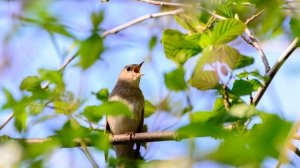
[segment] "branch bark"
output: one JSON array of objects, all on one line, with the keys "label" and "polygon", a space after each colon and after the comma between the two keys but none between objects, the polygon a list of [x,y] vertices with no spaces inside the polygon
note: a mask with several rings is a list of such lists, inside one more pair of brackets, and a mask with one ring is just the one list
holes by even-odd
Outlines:
[{"label": "branch bark", "polygon": [[124,24],[118,26],[114,28],[104,32],[101,36],[104,38],[109,35],[118,33],[118,32],[123,30],[131,26],[141,22],[148,19],[153,18],[155,18],[163,16],[174,15],[184,12],[185,11],[181,8],[178,9],[170,11],[164,12],[155,13],[142,16],[135,19]]},{"label": "branch bark", "polygon": [[[113,135],[109,135],[109,139],[112,144],[112,145],[125,144],[130,143],[145,142],[164,141],[178,141],[182,139],[188,138],[189,137],[179,136],[177,133],[173,132],[146,132],[142,133],[136,133],[132,136],[129,134]],[[14,140],[24,142],[28,144],[35,144],[44,143],[52,140],[50,139],[52,138],[35,138],[27,139],[17,138],[13,138],[3,135],[5,136],[0,136],[0,142],[6,141],[9,140]],[[78,140],[78,146],[81,146],[82,141]],[[86,145],[88,146],[89,144],[87,141]]]},{"label": "branch bark", "polygon": [[277,73],[278,71],[284,63],[294,51],[298,46],[297,45],[297,44],[299,40],[298,38],[295,38],[293,41],[279,58],[275,65],[272,68],[265,76],[269,78],[265,83],[263,87],[259,88],[259,89],[254,97],[253,102],[254,105],[257,105],[264,94],[269,85]]}]

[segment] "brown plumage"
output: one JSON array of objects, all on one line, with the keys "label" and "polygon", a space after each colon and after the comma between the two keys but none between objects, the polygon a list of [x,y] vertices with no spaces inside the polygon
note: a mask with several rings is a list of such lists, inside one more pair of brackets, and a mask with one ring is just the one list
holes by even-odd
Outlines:
[{"label": "brown plumage", "polygon": [[[143,63],[139,64],[133,64],[125,66],[122,70],[120,74],[117,82],[115,86],[110,95],[109,100],[112,101],[120,101],[126,104],[133,113],[133,117],[129,118],[124,116],[107,116],[106,131],[114,135],[118,134],[133,133],[141,132],[142,130],[144,118],[144,97],[139,87],[140,78],[143,74],[140,73],[140,69]],[[132,144],[120,145],[114,145],[117,157],[121,159],[132,160],[137,158],[139,154],[140,144],[136,144],[136,150],[133,149],[134,145],[132,142]]]}]

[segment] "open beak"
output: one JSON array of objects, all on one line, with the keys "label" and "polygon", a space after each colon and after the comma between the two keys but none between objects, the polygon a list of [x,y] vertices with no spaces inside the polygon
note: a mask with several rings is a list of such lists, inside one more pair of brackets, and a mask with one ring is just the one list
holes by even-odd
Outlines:
[{"label": "open beak", "polygon": [[143,66],[144,61],[142,62],[137,66],[134,68],[134,72],[139,73],[139,76],[141,76],[145,74],[141,74],[140,71],[142,64]]}]

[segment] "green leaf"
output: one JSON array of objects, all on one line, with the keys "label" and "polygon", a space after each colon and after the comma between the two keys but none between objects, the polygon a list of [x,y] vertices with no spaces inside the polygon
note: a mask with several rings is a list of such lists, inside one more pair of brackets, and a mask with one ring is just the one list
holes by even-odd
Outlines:
[{"label": "green leaf", "polygon": [[92,12],[90,18],[91,16],[91,19],[93,26],[94,29],[97,30],[99,25],[101,24],[104,18],[104,12],[102,11],[98,12]]},{"label": "green leaf", "polygon": [[218,113],[216,112],[202,111],[204,112],[199,112],[191,113],[190,116],[189,116],[192,123],[201,122],[206,122],[213,118],[214,117],[218,115]]},{"label": "green leaf", "polygon": [[240,55],[239,59],[235,65],[234,69],[244,68],[245,67],[253,64],[254,62],[254,58],[252,57],[247,56],[243,55]]},{"label": "green leaf", "polygon": [[150,40],[149,41],[148,47],[150,51],[152,51],[157,43],[157,39],[158,41],[157,36],[152,36]]},{"label": "green leaf", "polygon": [[253,92],[251,91],[254,91],[253,86],[249,81],[243,80],[236,80],[233,85],[233,87],[231,91],[234,94],[238,96],[249,95]]},{"label": "green leaf", "polygon": [[252,84],[254,92],[255,91],[259,89],[259,88],[263,86],[263,85],[259,80],[255,79],[252,79],[248,81]]},{"label": "green leaf", "polygon": [[164,31],[162,39],[162,43],[164,48],[165,55],[170,59],[176,62],[177,63],[182,64],[186,62],[189,58],[201,52],[201,50],[202,50],[197,41],[197,38],[199,41],[199,36],[195,35],[194,36],[190,36],[183,34],[180,31],[168,29]]},{"label": "green leaf", "polygon": [[[83,140],[87,138],[91,131],[89,129],[82,126],[74,119],[71,119],[67,121],[61,129],[56,131],[56,134],[55,139],[56,139],[60,142],[62,146],[67,147],[73,147],[77,146],[76,144],[80,143],[78,142],[83,142]],[[100,139],[99,140],[100,142]]]},{"label": "green leaf", "polygon": [[179,15],[174,15],[174,17],[175,21],[185,29],[191,32],[197,32],[198,30],[198,28],[201,23],[201,20],[200,22],[199,18],[201,14],[203,15],[204,14],[200,12],[196,10],[190,9],[191,10],[187,10],[182,13],[178,14]]},{"label": "green leaf", "polygon": [[150,101],[146,100],[145,100],[144,115],[145,118],[148,117],[154,113],[157,109]]},{"label": "green leaf", "polygon": [[20,88],[22,90],[33,91],[40,90],[41,88],[41,79],[38,78],[40,77],[34,76],[29,76],[24,79],[23,80],[21,83]]},{"label": "green leaf", "polygon": [[235,105],[234,105],[230,108],[229,113],[233,116],[240,118],[247,117],[247,118],[252,116],[258,113],[257,112],[257,111],[255,107],[250,105],[244,104],[237,104]]},{"label": "green leaf", "polygon": [[216,10],[217,14],[218,14],[227,18],[234,18],[234,14],[231,9],[227,6],[225,5],[220,5],[222,4],[218,5]]},{"label": "green leaf", "polygon": [[54,108],[57,114],[58,113],[68,115],[69,115],[74,112],[75,112],[76,108],[77,110],[79,106],[79,103],[75,101],[69,102],[70,101],[65,101],[57,100],[59,101],[54,101],[53,104],[54,104]]},{"label": "green leaf", "polygon": [[80,60],[79,65],[84,69],[86,69],[93,65],[95,61],[99,59],[101,54],[104,50],[103,43],[103,38],[96,33],[93,34],[85,40],[81,42],[79,50]]},{"label": "green leaf", "polygon": [[10,91],[4,88],[1,90],[4,92],[5,96],[6,103],[2,106],[3,111],[5,109],[13,108],[16,102],[15,98],[13,96]]},{"label": "green leaf", "polygon": [[275,115],[265,113],[261,113],[260,115],[263,123],[255,125],[252,129],[246,132],[241,132],[238,134],[228,134],[223,141],[220,146],[216,151],[212,153],[208,159],[211,159],[222,163],[229,164],[237,166],[241,166],[260,167],[262,162],[267,158],[271,157],[278,158],[281,150],[283,149],[292,125],[290,122],[281,119]]},{"label": "green leaf", "polygon": [[104,89],[100,89],[96,94],[97,99],[101,101],[107,101],[109,96],[109,92],[107,88],[102,88]]},{"label": "green leaf", "polygon": [[181,91],[186,89],[187,87],[187,85],[184,78],[185,72],[184,74],[184,69],[181,67],[177,67],[179,68],[172,70],[174,71],[169,72],[164,75],[164,81],[168,89],[176,91]]},{"label": "green leaf", "polygon": [[121,102],[117,101],[105,101],[107,102],[103,102],[101,105],[97,106],[89,106],[85,107],[83,114],[87,117],[90,121],[97,122],[105,115],[123,115],[128,117],[132,117],[133,115],[133,114],[130,110],[127,105]]},{"label": "green leaf", "polygon": [[34,102],[34,101],[30,103],[27,108],[29,110],[27,110],[30,114],[35,115],[39,114],[43,111],[44,107],[44,105],[40,103]]},{"label": "green leaf", "polygon": [[27,121],[27,115],[25,109],[25,104],[22,103],[24,102],[19,102],[19,103],[16,107],[12,108],[14,109],[15,116],[14,114],[15,120],[14,124],[16,129],[20,132],[26,129]]},{"label": "green leaf", "polygon": [[245,28],[245,24],[235,19],[227,19],[229,20],[224,20],[219,22],[214,28],[212,32],[211,42],[215,45],[224,44],[229,42],[233,40],[243,33]]},{"label": "green leaf", "polygon": [[92,131],[94,132],[90,132],[92,133],[88,135],[89,140],[90,138],[90,142],[91,146],[97,147],[95,148],[101,150],[105,150],[109,149],[110,145],[110,142],[108,136],[103,132],[105,131]]},{"label": "green leaf", "polygon": [[200,90],[207,90],[212,89],[216,87],[219,81],[218,75],[217,75],[215,71],[204,71],[198,70],[196,69],[193,74],[189,81],[188,82],[190,85]]},{"label": "green leaf", "polygon": [[196,122],[182,127],[176,132],[180,135],[178,136],[191,137],[212,137],[219,138],[223,136],[224,131],[222,126],[213,122]]},{"label": "green leaf", "polygon": [[40,69],[39,68],[40,78],[43,80],[48,81],[57,85],[57,86],[64,87],[64,83],[62,75],[62,73],[56,70]]}]

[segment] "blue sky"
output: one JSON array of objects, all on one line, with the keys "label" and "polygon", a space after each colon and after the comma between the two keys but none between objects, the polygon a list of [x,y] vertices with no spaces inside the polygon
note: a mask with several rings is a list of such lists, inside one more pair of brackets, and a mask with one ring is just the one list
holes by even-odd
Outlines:
[{"label": "blue sky", "polygon": [[[163,82],[163,74],[174,69],[176,65],[165,58],[162,46],[159,42],[152,53],[148,51],[148,41],[154,34],[161,38],[161,28],[170,27],[181,28],[171,21],[170,17],[158,19],[153,19],[131,27],[115,35],[108,36],[105,40],[105,46],[109,48],[101,55],[101,61],[97,62],[85,72],[73,63],[65,70],[64,76],[68,90],[72,91],[78,97],[85,100],[85,105],[92,105],[99,102],[90,94],[97,91],[101,88],[107,88],[111,91],[121,70],[124,65],[146,61],[142,69],[144,75],[140,84],[146,99],[156,103],[168,94]],[[64,60],[57,53],[48,33],[35,26],[29,25],[23,25],[7,44],[4,39],[18,21],[11,19],[12,15],[20,11],[19,1],[0,1],[0,87],[4,87],[10,90],[16,97],[20,97],[19,85],[24,77],[37,74],[39,68],[58,69]],[[97,1],[87,0],[89,1],[56,1],[50,6],[46,6],[51,12],[58,16],[61,22],[71,27],[70,30],[78,37],[83,39],[87,37],[91,28],[88,15],[93,11],[98,11],[102,8],[105,12],[105,19],[101,27],[106,30],[127,22],[139,16],[160,11],[158,7],[133,1],[127,2],[116,0],[112,0],[108,3],[102,4]],[[295,121],[299,119],[298,96],[300,92],[299,64],[300,64],[299,50],[296,50],[291,57],[283,66],[275,78],[258,106],[259,109],[273,113],[278,113],[288,120]],[[189,140],[179,142],[163,142],[151,143],[149,150],[146,155],[146,159],[173,159],[186,156],[188,152]],[[80,149],[58,149],[50,158],[46,165],[52,167],[70,167],[85,167],[90,166]],[[272,66],[287,47],[292,40],[284,36],[280,36],[261,44]],[[177,123],[171,130],[187,122],[189,118],[185,116],[180,121],[174,116],[167,113],[158,113],[146,120],[150,131],[166,128],[173,123]],[[67,117],[58,117],[41,124],[34,125],[29,133],[28,137],[45,137],[52,134],[54,129],[61,127]],[[195,111],[200,110],[209,110],[213,104],[212,99],[215,95],[212,91],[202,92],[192,89],[191,100],[195,107]],[[231,44],[237,46],[244,54],[252,56],[256,59],[255,63],[251,68],[257,68],[263,73],[263,66],[256,51],[239,39]],[[200,138],[196,143],[202,150],[202,155],[217,146],[218,142],[209,138]],[[59,36],[55,36],[61,52],[68,48],[72,43],[70,39]],[[0,135],[8,134],[15,137],[19,136],[10,123],[5,129],[1,130]],[[103,166],[103,154],[93,149],[97,161]],[[186,103],[181,101],[182,93],[172,93],[172,99],[176,102]],[[0,116],[1,124],[11,112],[5,111]],[[195,59],[191,59],[185,66],[190,67],[195,65]],[[4,95],[0,93],[0,106],[5,102]],[[47,109],[46,114],[54,113],[52,109]],[[214,164],[204,162],[199,165],[206,164],[214,166]],[[169,123],[165,123],[165,118],[168,118]],[[187,72],[186,80],[191,72]]]}]

